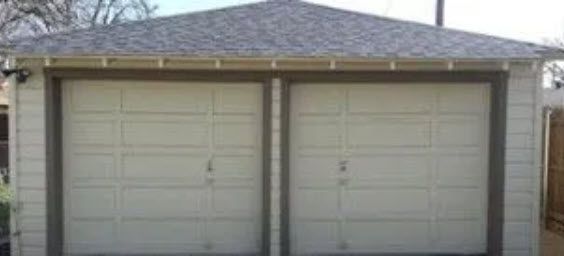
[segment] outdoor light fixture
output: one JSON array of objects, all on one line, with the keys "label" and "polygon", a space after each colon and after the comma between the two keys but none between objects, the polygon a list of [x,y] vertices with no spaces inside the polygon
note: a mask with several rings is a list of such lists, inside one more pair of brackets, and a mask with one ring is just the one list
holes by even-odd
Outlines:
[{"label": "outdoor light fixture", "polygon": [[2,69],[1,72],[3,75],[6,78],[14,74],[16,75],[16,81],[20,83],[24,83],[26,82],[28,77],[31,75],[31,71],[30,71],[27,69]]},{"label": "outdoor light fixture", "polygon": [[564,87],[564,77],[563,79],[554,81],[554,86],[556,89],[560,89]]}]

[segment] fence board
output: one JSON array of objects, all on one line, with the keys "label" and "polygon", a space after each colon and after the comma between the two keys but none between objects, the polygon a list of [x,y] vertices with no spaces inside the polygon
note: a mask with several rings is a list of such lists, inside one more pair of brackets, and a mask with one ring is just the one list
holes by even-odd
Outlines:
[{"label": "fence board", "polygon": [[553,109],[550,118],[550,128],[549,139],[548,160],[547,187],[547,217],[547,228],[556,232],[564,233],[564,109],[558,108],[560,109]]}]

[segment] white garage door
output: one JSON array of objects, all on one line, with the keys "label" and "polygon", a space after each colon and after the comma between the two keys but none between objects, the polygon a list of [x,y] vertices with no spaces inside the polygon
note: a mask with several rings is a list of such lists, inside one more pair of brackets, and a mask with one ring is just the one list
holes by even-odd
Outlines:
[{"label": "white garage door", "polygon": [[291,124],[291,241],[293,254],[327,253],[336,254],[371,253],[482,253],[486,251],[489,107],[489,85],[475,84],[297,84],[292,87]]},{"label": "white garage door", "polygon": [[65,81],[63,85],[64,163],[65,252],[71,254],[122,254],[249,253],[258,253],[260,238],[260,192],[261,84],[228,84],[212,83]]}]

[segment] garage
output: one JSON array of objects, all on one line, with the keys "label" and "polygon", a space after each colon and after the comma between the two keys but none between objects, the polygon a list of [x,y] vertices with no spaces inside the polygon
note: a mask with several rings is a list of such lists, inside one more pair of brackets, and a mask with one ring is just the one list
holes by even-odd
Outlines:
[{"label": "garage", "polygon": [[291,85],[290,108],[290,226],[292,250],[293,255],[327,254],[410,253],[486,254],[488,199],[488,146],[490,85],[482,83],[339,83],[295,83]]},{"label": "garage", "polygon": [[62,83],[63,113],[64,201],[64,252],[70,254],[136,254],[221,253],[254,254],[260,251],[261,203],[261,121],[262,96],[260,83],[229,83],[125,81],[67,80]]},{"label": "garage", "polygon": [[10,182],[14,205],[11,211],[10,243],[13,256],[102,255],[106,256],[237,255],[283,256],[344,255],[506,255],[539,256],[541,178],[543,63],[564,58],[563,49],[332,8],[307,1],[273,0],[108,26],[50,34],[10,42],[7,54],[10,92]]}]

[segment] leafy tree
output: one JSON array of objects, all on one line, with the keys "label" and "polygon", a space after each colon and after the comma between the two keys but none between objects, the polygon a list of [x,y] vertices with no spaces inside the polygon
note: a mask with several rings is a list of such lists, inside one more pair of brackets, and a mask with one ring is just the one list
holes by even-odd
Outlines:
[{"label": "leafy tree", "polygon": [[158,7],[150,2],[152,0],[0,0],[0,39],[4,40],[17,37],[62,31],[73,29],[91,27],[114,24],[135,20],[146,19],[154,16]]},{"label": "leafy tree", "polygon": [[[556,89],[560,89],[564,87],[564,62],[560,61],[554,61],[546,64],[545,67],[545,72],[547,79],[550,79],[551,86]],[[561,39],[555,39],[546,41],[546,44],[557,48],[564,49],[564,37]]]},{"label": "leafy tree", "polygon": [[5,59],[6,51],[9,47],[6,42],[11,39],[75,29],[101,26],[121,23],[133,20],[140,20],[150,18],[154,16],[159,6],[151,4],[151,0],[0,0],[0,66],[5,65]]}]

